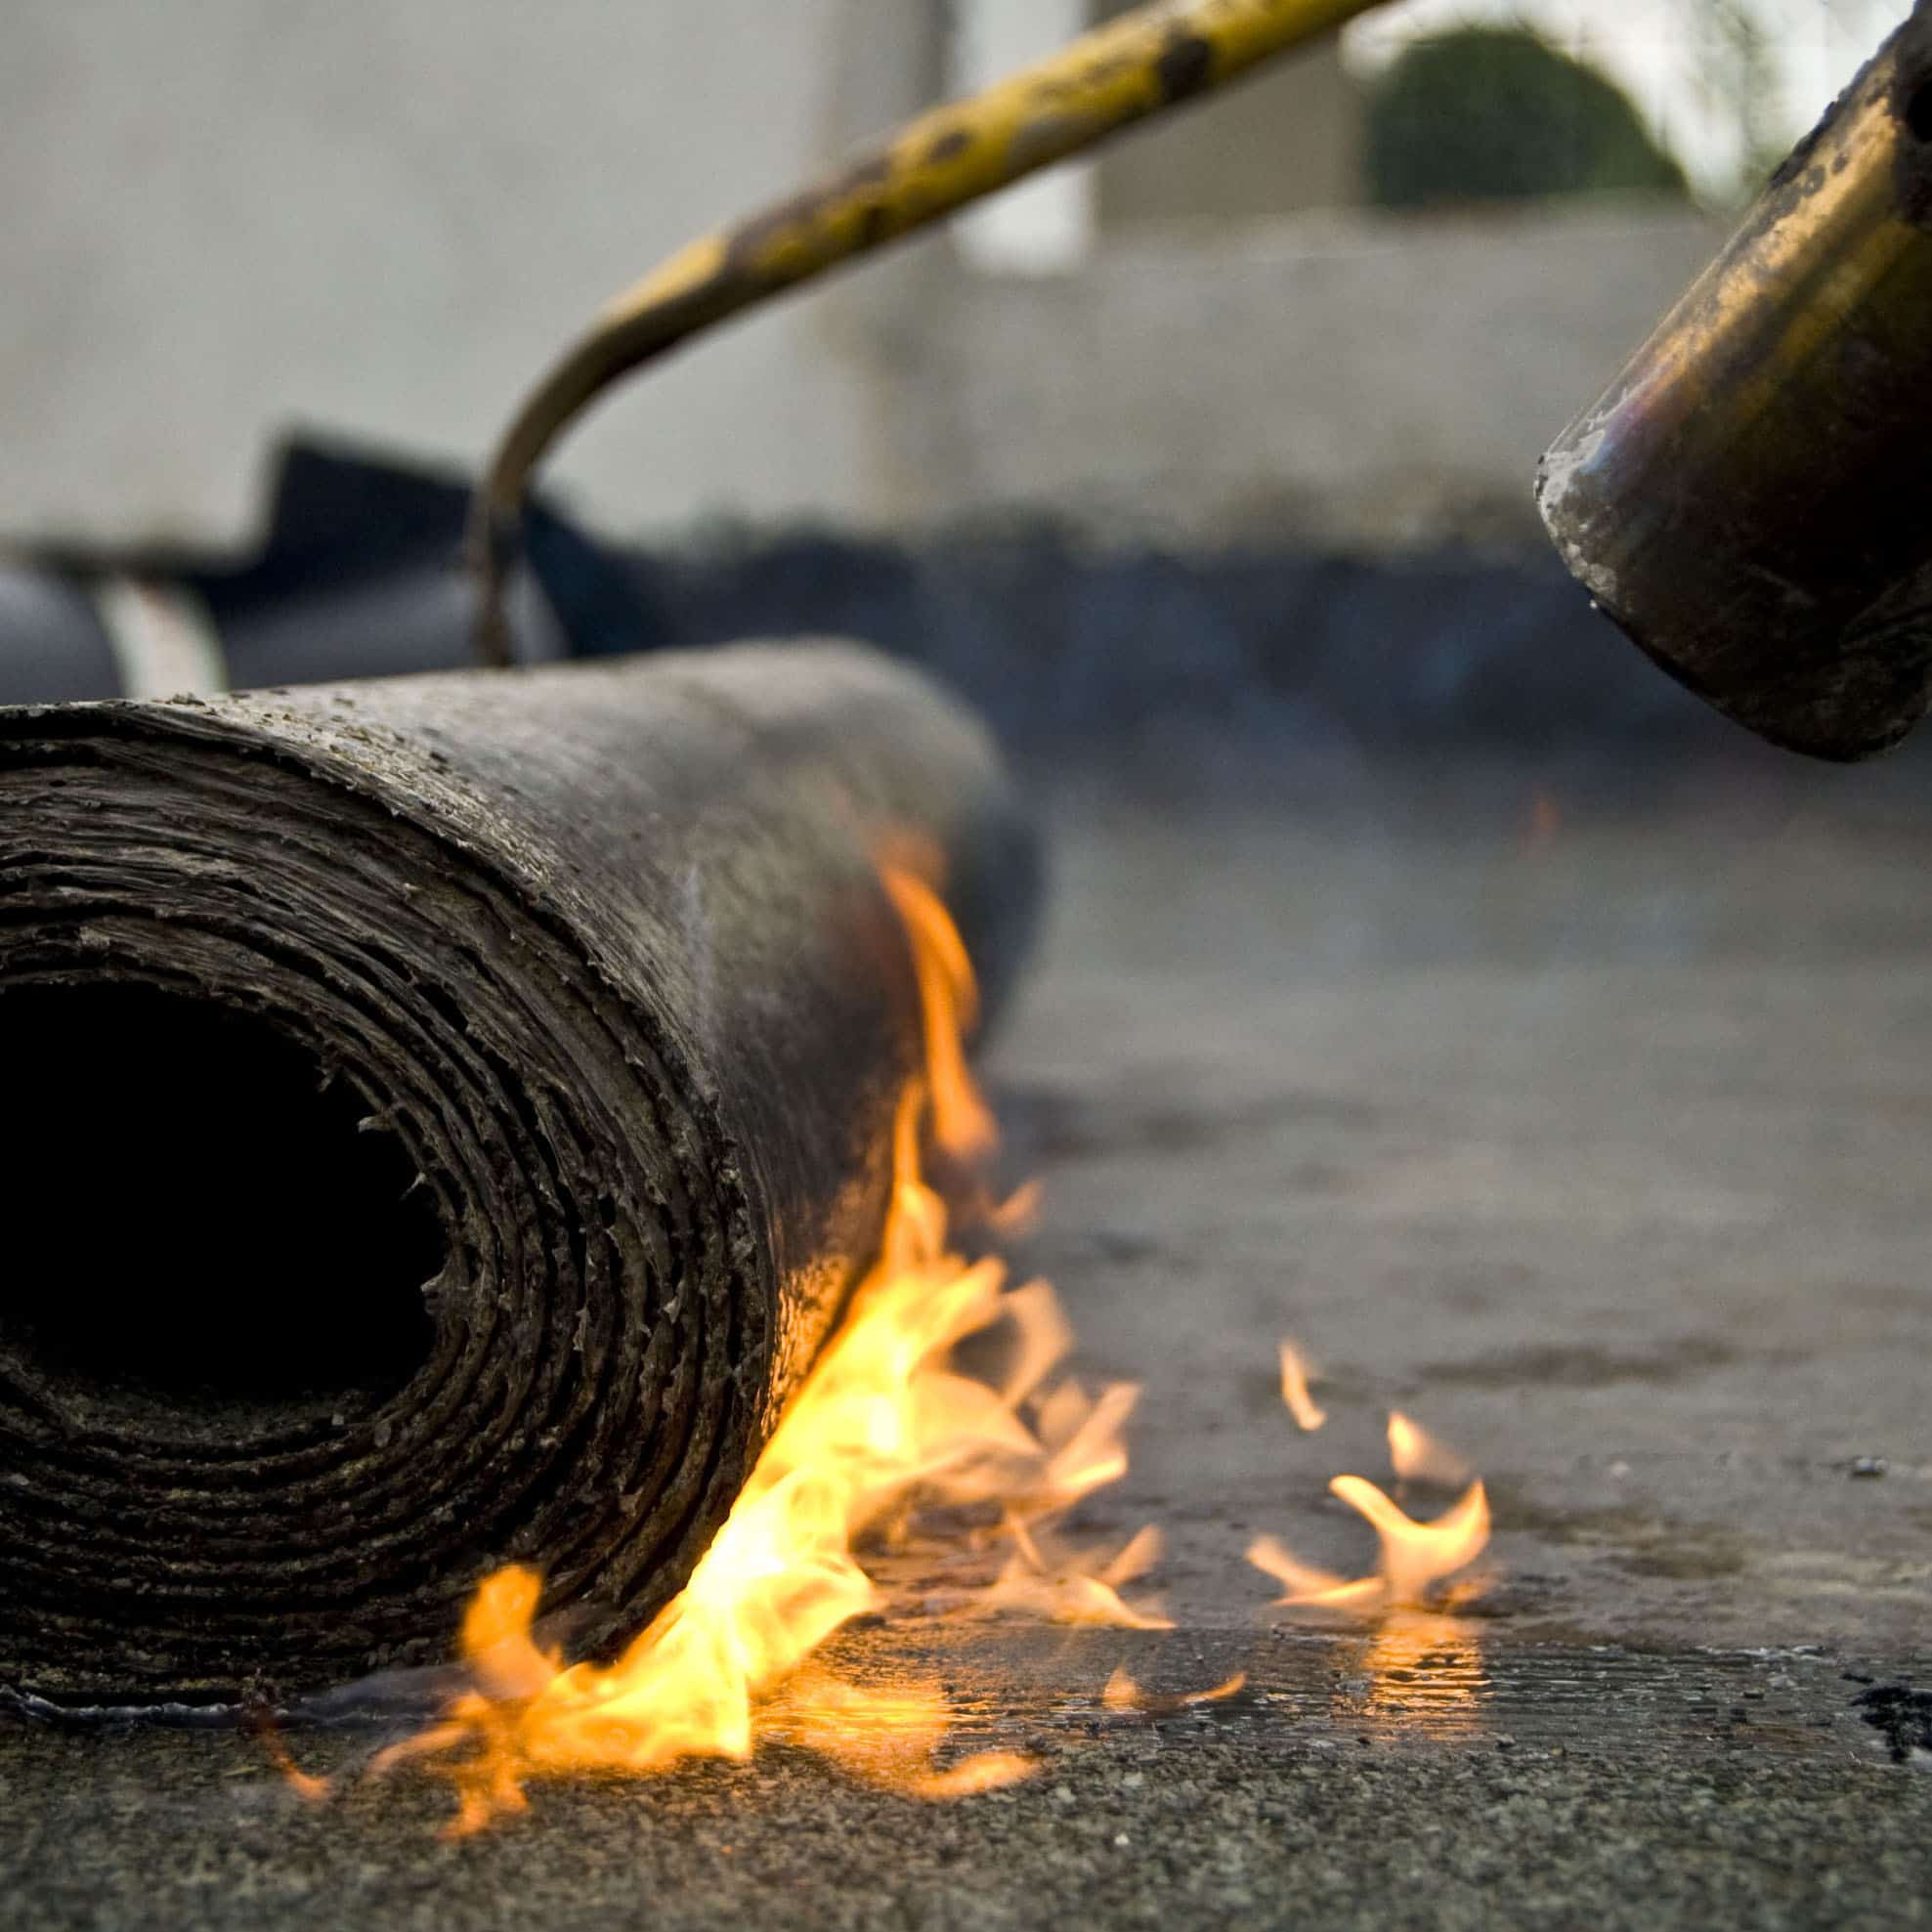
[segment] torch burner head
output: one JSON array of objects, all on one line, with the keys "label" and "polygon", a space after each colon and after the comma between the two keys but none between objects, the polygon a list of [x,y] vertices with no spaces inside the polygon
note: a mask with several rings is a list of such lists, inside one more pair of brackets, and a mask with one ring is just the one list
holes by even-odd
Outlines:
[{"label": "torch burner head", "polygon": [[1831,759],[1857,759],[1896,743],[1932,705],[1932,0],[1923,0],[1777,173],[1739,230],[1593,406],[1576,418],[1543,456],[1536,484],[1538,507],[1565,564],[1654,662],[1725,712],[1775,743]]}]

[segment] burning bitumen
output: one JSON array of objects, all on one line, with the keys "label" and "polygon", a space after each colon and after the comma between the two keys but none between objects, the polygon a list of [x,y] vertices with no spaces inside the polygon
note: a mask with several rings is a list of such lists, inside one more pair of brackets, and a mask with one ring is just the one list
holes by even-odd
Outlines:
[{"label": "burning bitumen", "polygon": [[[749,1758],[767,1736],[821,1752],[851,1773],[919,1798],[963,1797],[1030,1777],[1037,1761],[1017,1750],[978,1751],[939,1765],[953,1711],[938,1681],[857,1684],[815,1660],[834,1633],[859,1617],[1016,1618],[1148,1631],[1169,1627],[1156,1605],[1123,1596],[1159,1558],[1159,1532],[1144,1528],[1117,1549],[1080,1550],[1059,1531],[1061,1518],[1128,1468],[1123,1433],[1138,1391],[1118,1383],[1090,1394],[1062,1370],[1073,1335],[1046,1282],[1010,1286],[1002,1262],[958,1251],[947,1202],[925,1177],[928,1149],[963,1174],[992,1149],[995,1126],[965,1058],[978,1001],[967,951],[940,897],[913,874],[886,865],[882,880],[903,924],[922,1005],[924,1064],[901,1095],[892,1138],[892,1195],[880,1253],[688,1583],[613,1663],[572,1662],[536,1633],[542,1579],[533,1567],[506,1566],[482,1584],[464,1616],[460,1651],[470,1684],[427,1730],[377,1754],[371,1776],[418,1759],[447,1774],[459,1791],[458,1835],[525,1808],[528,1782],[588,1772],[654,1773],[696,1757]],[[1358,1612],[1395,1611],[1376,1667],[1431,1666],[1453,1628],[1438,1615],[1413,1618],[1438,1580],[1466,1567],[1487,1543],[1487,1506],[1479,1481],[1436,1523],[1417,1524],[1371,1481],[1344,1475],[1331,1486],[1375,1527],[1382,1551],[1376,1574],[1352,1581],[1299,1565],[1269,1538],[1250,1558],[1289,1587],[1283,1603]],[[1244,1672],[1197,1692],[1148,1696],[1118,1667],[1099,1700],[1107,1712],[1171,1712],[1217,1702],[1242,1689]],[[1404,1480],[1463,1473],[1457,1460],[1398,1412],[1388,1424],[1392,1462]],[[912,1602],[880,1583],[873,1549],[938,1569]],[[1303,1429],[1320,1426],[1299,1353],[1282,1344],[1283,1395]],[[326,1797],[329,1783],[298,1768],[274,1741],[290,1781],[307,1798]],[[990,1342],[996,1366],[988,1377],[961,1372],[959,1352]],[[989,1210],[993,1224],[1011,1220],[1011,1203]],[[963,1567],[991,1572],[963,1587]]]}]

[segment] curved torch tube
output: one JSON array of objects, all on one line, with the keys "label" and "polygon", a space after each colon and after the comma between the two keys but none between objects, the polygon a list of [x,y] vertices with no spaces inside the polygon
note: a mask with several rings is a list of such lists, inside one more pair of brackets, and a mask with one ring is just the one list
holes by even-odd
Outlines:
[{"label": "curved torch tube", "polygon": [[1085,150],[1120,130],[1201,95],[1371,9],[1380,0],[1153,0],[967,101],[943,106],[919,116],[832,178],[744,222],[692,243],[614,301],[528,396],[494,452],[472,510],[470,548],[483,590],[478,656],[493,665],[511,661],[502,593],[518,548],[521,506],[530,477],[563,429],[611,382],[737,313],[940,219],[1042,167]]}]

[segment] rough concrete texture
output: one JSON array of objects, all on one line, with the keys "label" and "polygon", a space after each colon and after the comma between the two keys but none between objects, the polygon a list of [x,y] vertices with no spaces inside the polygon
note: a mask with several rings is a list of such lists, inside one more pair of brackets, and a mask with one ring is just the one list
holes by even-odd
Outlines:
[{"label": "rough concrete texture", "polygon": [[[1931,923],[1919,886],[1928,849],[1917,807],[1879,808],[1884,778],[1753,764],[1742,791],[1715,779],[1612,813],[1602,796],[1494,774],[1309,820],[1307,807],[1157,825],[1139,818],[1062,851],[1056,951],[1000,1055],[1016,1134],[1049,1190],[1033,1262],[1059,1284],[1097,1368],[1145,1380],[1140,1461],[1114,1507],[1172,1515],[1172,1587],[1188,1622],[1245,1616],[1238,1551],[1260,1529],[1337,1568],[1366,1548],[1353,1517],[1322,1494],[1331,1471],[1385,1474],[1384,1414],[1398,1405],[1460,1449],[1491,1480],[1512,1627],[1672,1643],[1923,1643],[1932,1638],[1932,1292],[1926,1280]],[[1280,1418],[1273,1341],[1286,1332],[1327,1368],[1328,1428],[1304,1438]]]},{"label": "rough concrete texture", "polygon": [[[30,1782],[29,1883],[16,1891],[12,1924],[193,1924],[1023,1926],[1248,1924],[1476,1927],[1503,1923],[1856,1925],[1923,1923],[1928,1802],[1924,1776],[1858,1760],[1850,1740],[1810,1760],[1749,1745],[1604,1750],[1473,1740],[1459,1748],[1294,1725],[1262,1706],[1216,1719],[1108,1720],[1099,1737],[1061,1721],[1034,1782],[947,1808],[916,1805],[830,1776],[815,1761],[773,1750],[752,1767],[702,1766],[642,1787],[593,1782],[542,1790],[517,1825],[477,1840],[440,1842],[448,1794],[420,1782],[362,1788],[337,1806],[305,1806],[246,1747],[194,1736],[28,1739],[8,1750],[8,1803]],[[344,1755],[339,1739],[310,1761]]]},{"label": "rough concrete texture", "polygon": [[[1132,1474],[1086,1514],[1095,1538],[1160,1523],[1173,1633],[1059,1632],[922,1624],[848,1632],[836,1661],[862,1675],[934,1671],[963,1705],[961,1748],[1029,1748],[1043,1768],[1019,1788],[937,1809],[880,1795],[791,1748],[650,1781],[540,1787],[528,1816],[475,1841],[440,1842],[449,1792],[406,1775],[308,1807],[236,1736],[0,1729],[0,1868],[16,1925],[189,1923],[1041,1925],[1921,1924],[1932,1909],[1932,1713],[1893,1687],[1932,1677],[1932,1291],[1927,1288],[1932,818],[1922,781],[1749,761],[1733,773],[1575,785],[1487,767],[1399,783],[1354,769],[1343,798],[1068,808],[1044,967],[994,1055],[1015,1161],[1045,1178],[1043,1220],[1024,1256],[1059,1284],[1095,1370],[1143,1381]],[[1323,1488],[1334,1471],[1386,1475],[1380,1429],[1399,1404],[1485,1471],[1498,1505],[1489,1592],[1457,1614],[1355,1629],[1291,1625],[1240,1552],[1263,1529],[1338,1569],[1367,1566],[1370,1536]],[[1098,1690],[1120,1661],[1156,1690],[1197,1689],[1244,1666],[1250,1687],[1226,1705],[1154,1718],[1103,1711]],[[1279,1407],[1272,1348],[1288,1332],[1321,1362],[1327,1428],[1300,1435]],[[365,1760],[379,1734],[296,1732],[297,1756],[318,1769]]]}]

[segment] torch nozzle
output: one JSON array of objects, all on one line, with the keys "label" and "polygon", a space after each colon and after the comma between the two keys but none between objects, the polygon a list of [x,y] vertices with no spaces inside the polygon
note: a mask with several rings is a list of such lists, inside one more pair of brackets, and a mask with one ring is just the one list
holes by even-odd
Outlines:
[{"label": "torch nozzle", "polygon": [[1626,632],[1664,668],[1726,713],[1777,744],[1835,760],[1862,757],[1897,742],[1932,702],[1932,6],[1924,0],[1778,172],[1740,228],[1595,404],[1545,453],[1536,485],[1539,509],[1565,563]]}]

